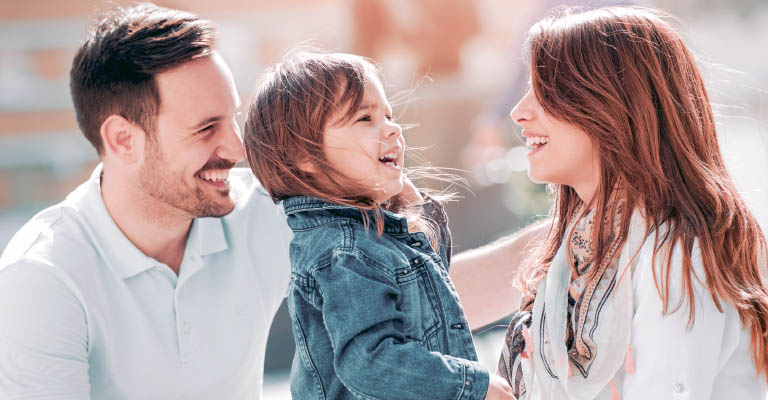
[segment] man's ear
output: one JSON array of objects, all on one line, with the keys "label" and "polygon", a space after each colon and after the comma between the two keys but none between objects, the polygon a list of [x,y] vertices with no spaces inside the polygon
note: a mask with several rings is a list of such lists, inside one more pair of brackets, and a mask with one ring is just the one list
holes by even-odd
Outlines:
[{"label": "man's ear", "polygon": [[104,120],[100,128],[100,132],[105,154],[115,158],[126,164],[132,164],[141,160],[144,148],[145,134],[142,129],[121,116],[113,114]]}]

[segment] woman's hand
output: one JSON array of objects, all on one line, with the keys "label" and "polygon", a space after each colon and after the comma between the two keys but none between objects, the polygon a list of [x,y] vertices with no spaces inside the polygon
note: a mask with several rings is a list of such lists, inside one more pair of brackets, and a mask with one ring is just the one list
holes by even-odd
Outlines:
[{"label": "woman's hand", "polygon": [[513,394],[512,389],[508,383],[505,379],[495,374],[491,373],[489,376],[489,386],[488,391],[486,396],[486,400],[516,400]]}]

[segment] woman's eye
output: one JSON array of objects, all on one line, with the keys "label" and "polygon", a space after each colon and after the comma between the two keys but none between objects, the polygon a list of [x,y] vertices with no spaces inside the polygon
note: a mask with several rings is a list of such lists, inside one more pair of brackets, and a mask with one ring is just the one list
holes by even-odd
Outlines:
[{"label": "woman's eye", "polygon": [[385,115],[385,118],[390,121],[393,121],[393,116],[391,115]]}]

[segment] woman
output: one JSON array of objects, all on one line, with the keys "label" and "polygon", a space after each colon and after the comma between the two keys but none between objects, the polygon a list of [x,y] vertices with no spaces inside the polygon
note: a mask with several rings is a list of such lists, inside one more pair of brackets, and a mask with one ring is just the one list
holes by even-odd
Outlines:
[{"label": "woman", "polygon": [[765,238],[726,171],[718,145],[713,114],[695,61],[679,34],[653,10],[617,7],[544,19],[530,29],[527,49],[530,55],[530,91],[511,112],[513,121],[522,127],[529,146],[530,179],[548,183],[554,197],[552,229],[531,263],[521,271],[518,281],[524,293],[521,308],[511,322],[499,368],[520,398],[543,399],[765,399],[768,362],[768,290],[766,286]]}]

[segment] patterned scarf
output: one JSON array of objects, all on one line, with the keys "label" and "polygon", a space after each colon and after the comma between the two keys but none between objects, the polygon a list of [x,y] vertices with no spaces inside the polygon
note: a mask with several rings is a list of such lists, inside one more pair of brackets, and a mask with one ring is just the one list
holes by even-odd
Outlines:
[{"label": "patterned scarf", "polygon": [[[591,210],[585,214],[581,208],[576,211],[576,215],[582,215],[569,231],[571,232],[567,245],[567,258],[571,266],[570,279],[567,289],[567,321],[564,335],[568,358],[568,368],[569,378],[576,370],[586,380],[597,354],[597,345],[592,335],[598,324],[602,306],[615,283],[619,257],[617,257],[619,241],[617,235],[621,218],[621,204],[615,208],[613,219],[607,216],[603,223],[604,230],[609,236],[609,246],[603,262],[597,266],[593,266],[593,254],[592,233],[594,214]],[[525,375],[530,373],[531,358],[534,353],[531,337],[534,304],[535,298],[523,298],[520,311],[514,313],[507,332],[498,368],[498,374],[507,379],[512,387],[516,397],[520,398],[526,394]],[[599,268],[594,275],[587,273],[593,268]]]}]

